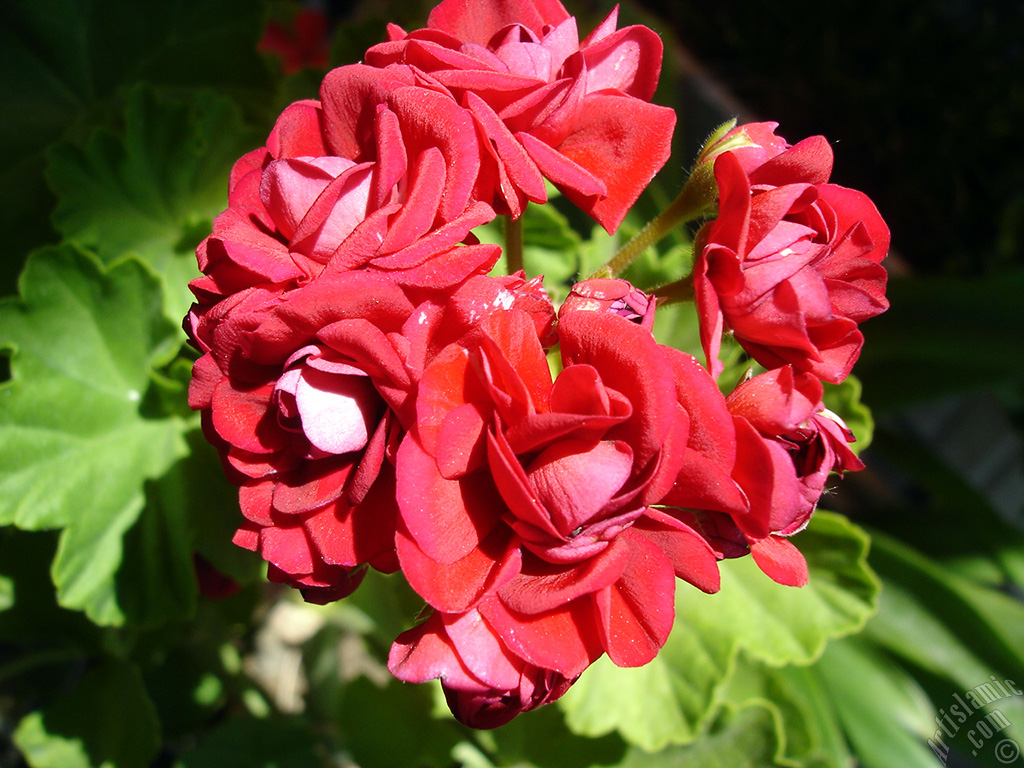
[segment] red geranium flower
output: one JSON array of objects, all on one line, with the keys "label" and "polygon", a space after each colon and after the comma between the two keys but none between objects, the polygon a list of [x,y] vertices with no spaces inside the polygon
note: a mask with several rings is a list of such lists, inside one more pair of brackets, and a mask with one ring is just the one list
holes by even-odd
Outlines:
[{"label": "red geranium flower", "polygon": [[788,364],[830,382],[840,382],[848,375],[864,343],[858,324],[884,311],[889,306],[884,296],[887,273],[880,263],[888,251],[889,231],[871,201],[861,192],[826,183],[831,171],[831,152],[823,137],[814,137],[770,157],[748,174],[743,157],[727,151],[716,159],[714,168],[719,192],[719,216],[701,231],[694,273],[696,301],[701,320],[701,338],[711,371],[717,376],[722,367],[718,355],[722,333],[728,329],[753,358],[770,369]]},{"label": "red geranium flower", "polygon": [[254,286],[273,285],[290,288],[308,283],[322,273],[359,269],[384,273],[410,290],[452,288],[472,274],[488,270],[500,255],[498,247],[477,245],[469,230],[494,218],[492,208],[471,198],[479,167],[479,147],[471,119],[446,96],[409,86],[410,76],[358,66],[337,68],[324,79],[324,103],[309,100],[292,104],[280,116],[265,146],[238,160],[231,174],[228,209],[216,218],[212,234],[196,249],[202,276],[190,284],[202,310],[227,296]]},{"label": "red geranium flower", "polygon": [[322,68],[327,66],[330,49],[330,41],[328,19],[323,11],[312,8],[304,8],[297,13],[292,20],[290,28],[279,22],[272,20],[267,23],[264,34],[257,47],[259,51],[274,55],[280,60],[284,74],[292,75],[306,68]]},{"label": "red geranium flower", "polygon": [[432,11],[426,28],[407,33],[393,25],[389,28],[390,41],[370,48],[364,60],[378,68],[405,65],[416,69],[423,87],[445,91],[471,115],[482,138],[483,165],[479,198],[518,218],[528,200],[545,202],[545,177],[609,231],[615,230],[631,205],[668,158],[675,116],[672,110],[648,103],[658,83],[662,54],[662,41],[652,30],[638,25],[616,30],[617,8],[581,43],[575,21],[557,0],[483,1],[445,0]]},{"label": "red geranium flower", "polygon": [[795,373],[789,365],[762,374],[740,384],[727,398],[727,405],[734,418],[738,449],[733,476],[748,498],[750,505],[749,513],[733,517],[750,544],[753,557],[765,573],[780,583],[799,586],[808,581],[806,564],[796,547],[785,538],[804,528],[819,501],[829,473],[861,470],[864,466],[848,446],[855,438],[840,418],[826,409],[822,401],[823,388],[819,380],[807,373]]},{"label": "red geranium flower", "polygon": [[[690,496],[715,498],[717,506],[729,506],[699,473],[692,480],[681,468],[699,464],[704,419],[714,420],[720,410],[731,427],[724,400],[705,370],[691,357],[656,343],[650,332],[609,306],[562,311],[558,327],[563,369],[553,380],[533,320],[516,310],[493,312],[461,340],[442,349],[424,371],[416,401],[416,426],[403,439],[395,461],[400,515],[397,544],[400,565],[409,582],[435,610],[449,617],[476,610],[505,651],[533,669],[574,679],[603,652],[619,665],[634,666],[649,662],[665,642],[674,616],[674,583],[677,576],[709,592],[719,585],[715,549],[680,516],[654,506],[694,484]],[[706,379],[711,407],[698,400],[684,407],[677,394],[676,377]],[[456,675],[454,661],[434,676]],[[730,480],[729,488],[742,505],[742,494]]]}]

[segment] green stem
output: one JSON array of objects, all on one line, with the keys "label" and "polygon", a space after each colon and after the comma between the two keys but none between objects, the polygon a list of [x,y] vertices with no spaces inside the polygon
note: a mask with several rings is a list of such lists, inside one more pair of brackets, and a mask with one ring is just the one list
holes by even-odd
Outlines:
[{"label": "green stem", "polygon": [[508,275],[523,269],[523,230],[521,217],[514,220],[507,216],[505,230],[505,252]]},{"label": "green stem", "polygon": [[692,275],[690,275],[677,281],[660,286],[652,291],[653,295],[659,299],[659,305],[664,304],[670,304],[682,301],[692,301],[694,298],[694,287]]},{"label": "green stem", "polygon": [[662,239],[677,227],[702,217],[712,212],[716,206],[717,189],[710,164],[705,164],[697,167],[677,198],[668,207],[652,220],[623,247],[616,254],[599,272],[607,271],[616,276],[621,275],[642,252]]}]

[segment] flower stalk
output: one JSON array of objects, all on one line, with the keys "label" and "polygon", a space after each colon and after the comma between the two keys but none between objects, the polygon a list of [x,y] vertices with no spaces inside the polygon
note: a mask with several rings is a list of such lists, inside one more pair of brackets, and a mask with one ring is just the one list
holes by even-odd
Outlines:
[{"label": "flower stalk", "polygon": [[717,190],[713,170],[713,164],[707,163],[697,165],[678,196],[616,253],[606,266],[612,275],[619,277],[642,252],[668,235],[676,228],[711,215],[715,212],[717,205]]},{"label": "flower stalk", "polygon": [[514,219],[510,216],[505,218],[505,252],[508,274],[513,274],[523,269],[523,232],[522,217]]}]

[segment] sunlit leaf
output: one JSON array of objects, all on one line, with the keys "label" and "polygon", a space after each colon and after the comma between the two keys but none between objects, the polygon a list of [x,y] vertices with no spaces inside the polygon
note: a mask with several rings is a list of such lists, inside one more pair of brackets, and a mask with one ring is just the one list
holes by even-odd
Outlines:
[{"label": "sunlit leaf", "polygon": [[52,219],[57,230],[68,239],[92,249],[105,263],[135,252],[163,277],[168,317],[178,322],[193,301],[186,284],[199,274],[193,249],[209,231],[213,217],[227,205],[227,177],[234,160],[259,142],[243,124],[240,112],[230,99],[207,92],[193,92],[187,96],[167,96],[139,86],[128,93],[123,131],[115,133],[103,128],[96,129],[84,146],[69,142],[57,144],[49,151],[47,177],[59,200]]},{"label": "sunlit leaf", "polygon": [[713,712],[716,692],[726,682],[740,648],[753,658],[772,665],[808,664],[820,656],[828,639],[857,631],[872,613],[879,584],[866,562],[868,540],[866,534],[841,516],[818,512],[809,527],[794,539],[811,567],[810,584],[800,589],[780,586],[761,573],[750,557],[721,563],[722,587],[719,593],[710,596],[681,584],[677,590],[675,627],[661,653],[648,665],[634,669],[617,668],[604,657],[592,666],[561,701],[570,728],[577,733],[593,736],[616,730],[629,742],[650,750],[692,741]]},{"label": "sunlit leaf", "polygon": [[0,524],[13,524],[27,530],[64,528],[52,570],[61,605],[84,610],[96,623],[117,624],[125,618],[116,598],[114,576],[122,558],[122,537],[137,519],[145,501],[144,483],[159,477],[188,450],[182,437],[188,425],[182,419],[146,412],[151,370],[174,352],[174,329],[163,315],[159,282],[139,261],[123,261],[104,272],[94,260],[70,247],[40,251],[29,261],[21,282],[22,297],[0,301],[0,343],[12,350],[12,379],[0,387],[0,431],[5,449],[0,457]]}]

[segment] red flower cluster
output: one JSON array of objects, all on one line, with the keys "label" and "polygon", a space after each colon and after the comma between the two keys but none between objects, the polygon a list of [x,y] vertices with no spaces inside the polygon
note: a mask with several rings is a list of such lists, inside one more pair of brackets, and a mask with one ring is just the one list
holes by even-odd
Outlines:
[{"label": "red flower cluster", "polygon": [[544,202],[546,178],[606,228],[613,230],[665,158],[675,115],[648,102],[659,76],[661,41],[646,27],[617,29],[614,13],[581,43],[574,22],[556,0],[443,0],[422,31],[391,30],[391,40],[367,51],[366,63],[333,70],[323,81],[320,100],[295,103],[282,113],[265,146],[239,159],[230,180],[229,206],[196,252],[203,275],[191,284],[197,299],[185,325],[199,351],[189,398],[238,489],[243,519],[234,540],[268,560],[271,579],[296,586],[313,603],[337,600],[357,588],[367,568],[401,573],[432,610],[426,620],[396,638],[388,666],[402,681],[441,679],[452,710],[463,723],[490,728],[558,697],[603,653],[620,666],[639,666],[655,658],[673,626],[676,577],[708,593],[719,589],[718,560],[750,554],[766,574],[785,585],[806,582],[806,562],[786,537],[806,525],[830,472],[860,468],[848,429],[823,406],[821,378],[841,379],[857,321],[884,306],[877,271],[885,229],[864,196],[823,183],[820,145],[809,152],[772,137],[756,152],[722,152],[714,161],[722,198],[720,217],[710,225],[696,276],[706,348],[714,352],[725,321],[769,370],[723,396],[710,372],[690,355],[655,342],[655,299],[621,279],[594,279],[576,284],[557,313],[538,278],[489,276],[500,249],[479,243],[471,231],[497,214],[519,217],[528,201]]}]

